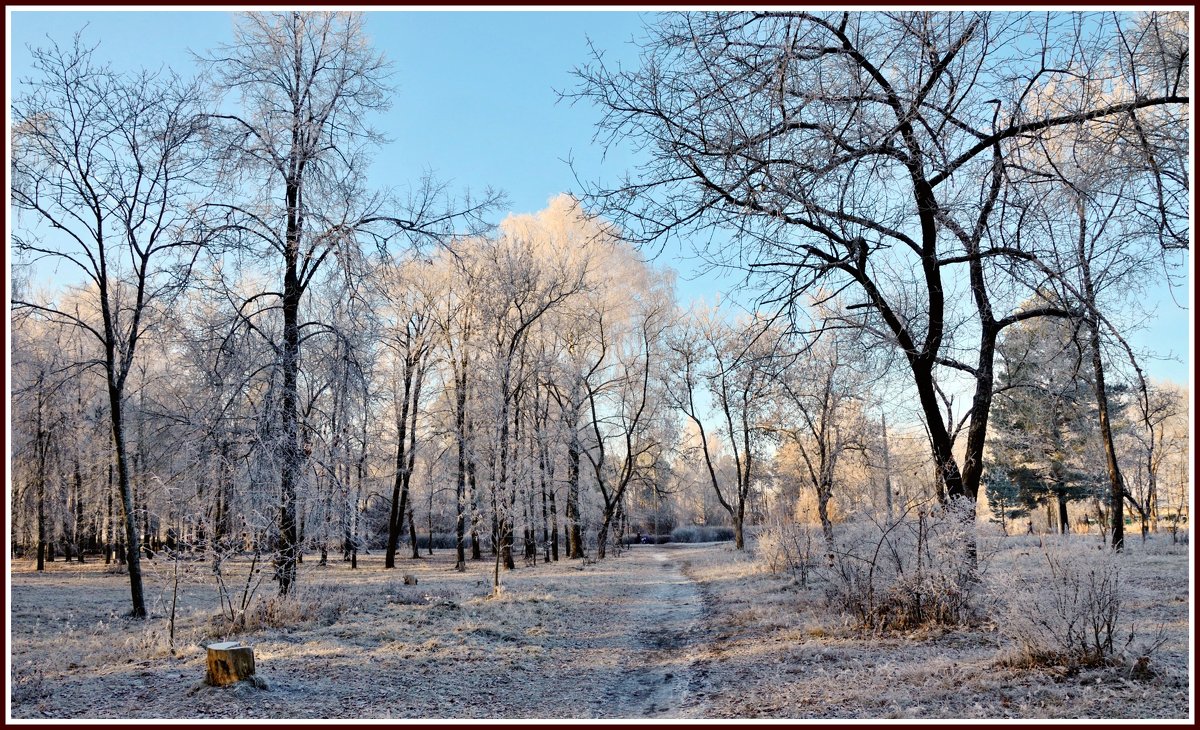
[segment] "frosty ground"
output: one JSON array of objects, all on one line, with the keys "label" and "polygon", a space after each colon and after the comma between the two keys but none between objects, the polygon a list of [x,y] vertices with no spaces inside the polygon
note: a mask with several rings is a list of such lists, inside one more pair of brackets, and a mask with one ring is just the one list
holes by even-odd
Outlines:
[{"label": "frosty ground", "polygon": [[[1187,548],[1161,536],[1144,545],[1134,538],[1121,562],[1126,589],[1122,631],[1163,640],[1151,658],[1152,677],[1136,678],[1127,665],[1078,670],[1063,667],[1015,668],[1002,661],[1008,650],[996,625],[866,635],[825,604],[823,591],[766,571],[761,562],[724,544],[635,546],[617,557],[589,564],[566,560],[502,573],[503,594],[491,599],[490,561],[472,562],[467,573],[456,573],[448,551],[384,571],[380,555],[361,556],[357,571],[337,559],[321,567],[312,555],[302,565],[298,600],[283,606],[268,601],[275,585],[265,580],[254,600],[264,607],[246,631],[231,636],[218,614],[216,586],[208,562],[181,562],[174,654],[167,634],[175,563],[161,558],[148,562],[149,621],[127,621],[128,579],[97,564],[53,563],[40,575],[24,560],[11,565],[11,716],[15,718],[331,717],[338,718],[1182,718],[1188,717],[1189,575]],[[205,644],[232,638],[254,645],[259,673],[270,687],[213,688],[203,685]],[[990,561],[989,574],[1041,578],[1036,540],[1009,537]],[[1078,536],[1072,549],[1096,550],[1097,537]],[[227,583],[239,593],[247,564],[239,577],[227,568]],[[402,585],[402,574],[416,575],[418,585]]]}]

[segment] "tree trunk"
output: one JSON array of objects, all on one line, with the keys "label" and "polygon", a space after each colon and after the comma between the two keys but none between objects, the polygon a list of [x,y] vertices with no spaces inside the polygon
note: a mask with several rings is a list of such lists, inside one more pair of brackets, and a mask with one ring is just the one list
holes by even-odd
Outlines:
[{"label": "tree trunk", "polygon": [[953,453],[953,445],[943,420],[932,374],[932,364],[910,358],[910,368],[914,377],[937,473],[938,499],[943,502],[953,497],[966,496],[972,500],[976,499],[976,493],[967,493],[958,465]]},{"label": "tree trunk", "polygon": [[1112,548],[1120,552],[1124,546],[1124,485],[1116,454],[1110,420],[1099,329],[1100,325],[1099,316],[1096,310],[1097,301],[1090,268],[1091,261],[1087,249],[1087,220],[1082,203],[1077,203],[1079,230],[1077,252],[1084,299],[1083,303],[1088,309],[1086,320],[1094,374],[1094,392],[1098,409],[1100,432],[1105,454],[1106,468],[1110,484],[1110,508],[1112,524]]},{"label": "tree trunk", "polygon": [[478,489],[476,475],[476,466],[473,458],[469,458],[467,464],[469,485],[471,494],[472,513],[471,520],[471,560],[482,560],[481,545],[478,530],[479,507],[478,500]]},{"label": "tree trunk", "polygon": [[113,440],[115,451],[118,490],[120,494],[125,528],[126,561],[130,580],[132,609],[130,615],[134,618],[144,618],[146,614],[140,561],[141,555],[128,462],[123,425],[123,398],[110,370],[108,390]]},{"label": "tree trunk", "polygon": [[[280,595],[288,595],[295,581],[299,541],[296,515],[298,486],[302,478],[302,454],[299,444],[298,383],[300,351],[299,311],[303,290],[298,275],[298,265],[303,221],[300,204],[301,182],[296,177],[286,181],[285,200],[287,209],[284,259],[285,269],[281,304],[283,321],[283,345],[281,353],[282,388],[280,406],[281,427],[279,452],[281,460],[281,477],[279,537],[275,560],[275,566]],[[293,143],[298,132],[293,128]]]},{"label": "tree trunk", "polygon": [[[566,515],[567,525],[567,558],[572,559],[583,558],[582,534],[579,516],[579,493],[580,463],[581,455],[578,442],[577,435],[573,433],[568,446],[568,473]],[[575,424],[570,424],[573,429]]]},{"label": "tree trunk", "polygon": [[115,538],[114,540],[115,527],[113,507],[114,473],[113,465],[110,458],[108,465],[107,494],[107,515],[105,521],[104,538],[105,560],[105,564],[111,564],[114,554]]},{"label": "tree trunk", "polygon": [[555,563],[559,560],[559,528],[555,494],[552,488],[549,493],[551,528],[550,544],[551,558]]},{"label": "tree trunk", "polygon": [[549,501],[547,492],[546,473],[546,459],[544,449],[541,458],[541,486],[542,538],[544,553],[543,562],[549,562],[551,549],[550,544],[550,530]]},{"label": "tree trunk", "polygon": [[597,551],[596,556],[599,561],[606,557],[606,548],[608,535],[610,527],[611,514],[607,509],[597,534]]},{"label": "tree trunk", "polygon": [[40,401],[39,404],[39,430],[37,447],[38,451],[38,461],[36,489],[37,497],[37,556],[36,571],[45,571],[47,541],[46,536],[45,511],[45,447],[43,443],[45,436],[40,430]]},{"label": "tree trunk", "polygon": [[1117,459],[1110,421],[1108,402],[1100,345],[1098,326],[1093,322],[1090,327],[1093,370],[1095,371],[1094,386],[1099,413],[1099,422],[1110,486],[1110,508],[1112,524],[1111,544],[1114,550],[1124,550],[1124,488],[1123,479]]},{"label": "tree trunk", "polygon": [[[496,488],[500,493],[499,500],[508,497],[509,486],[508,479],[508,456],[510,436],[509,409],[511,396],[507,380],[509,374],[505,373],[501,386],[501,399],[500,428],[498,445],[499,475]],[[506,570],[516,569],[512,553],[512,538],[513,522],[510,505],[508,515],[498,516],[498,532],[500,557]]]},{"label": "tree trunk", "polygon": [[465,379],[466,363],[462,362],[461,371],[455,382],[456,392],[455,422],[457,446],[456,480],[455,485],[456,509],[455,535],[456,541],[456,559],[455,570],[466,571],[466,561],[465,535],[466,527],[466,451],[465,416],[466,400]]},{"label": "tree trunk", "polygon": [[886,515],[886,526],[889,527],[893,524],[894,518],[893,493],[893,486],[891,478],[892,473],[890,451],[886,420],[886,414],[881,412],[881,423],[883,452],[885,499]]},{"label": "tree trunk", "polygon": [[72,536],[79,564],[84,563],[84,555],[86,534],[84,530],[84,507],[82,470],[77,450],[74,455],[74,503],[73,517],[74,527]]},{"label": "tree trunk", "polygon": [[433,555],[433,509],[434,495],[432,485],[430,489],[427,517],[428,521],[428,531],[427,554],[431,556]]},{"label": "tree trunk", "polygon": [[251,647],[241,645],[237,642],[223,642],[209,645],[207,655],[206,683],[212,686],[224,686],[246,679],[255,674],[254,652]]},{"label": "tree trunk", "polygon": [[394,466],[395,470],[385,556],[385,569],[393,569],[408,498],[408,492],[404,475],[407,468],[406,449],[406,434],[412,374],[411,366],[406,357],[406,365],[400,413],[396,421],[397,441]]},{"label": "tree trunk", "polygon": [[744,494],[740,494],[734,520],[735,548],[739,550],[745,550],[744,533],[745,504],[746,500]]},{"label": "tree trunk", "polygon": [[828,554],[832,556],[834,549],[834,540],[832,524],[828,511],[828,506],[831,496],[832,483],[823,483],[817,491],[818,503],[818,515],[821,523],[824,539],[826,543]]},{"label": "tree trunk", "polygon": [[415,529],[415,523],[413,506],[410,501],[407,513],[408,517],[411,548],[411,559],[420,559],[421,557],[417,540],[417,535]]}]

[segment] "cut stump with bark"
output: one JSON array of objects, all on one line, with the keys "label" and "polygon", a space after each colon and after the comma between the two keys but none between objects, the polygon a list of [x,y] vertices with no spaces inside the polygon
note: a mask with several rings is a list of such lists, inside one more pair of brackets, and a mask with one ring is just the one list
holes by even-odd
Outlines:
[{"label": "cut stump with bark", "polygon": [[207,669],[205,682],[213,686],[225,686],[251,677],[255,672],[253,647],[240,645],[238,641],[209,644],[207,651]]}]

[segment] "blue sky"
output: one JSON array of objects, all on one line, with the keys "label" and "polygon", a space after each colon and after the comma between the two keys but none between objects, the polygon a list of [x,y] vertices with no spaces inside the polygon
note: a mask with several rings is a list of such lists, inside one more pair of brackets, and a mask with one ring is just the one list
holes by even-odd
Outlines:
[{"label": "blue sky", "polygon": [[[391,110],[372,121],[394,141],[379,151],[372,173],[382,185],[402,184],[428,167],[461,186],[479,188],[491,184],[507,191],[514,211],[529,212],[540,209],[553,194],[575,186],[569,167],[561,161],[573,154],[594,173],[600,159],[590,144],[594,110],[557,101],[555,90],[572,86],[571,68],[587,59],[587,37],[615,57],[636,58],[627,42],[640,28],[639,14],[630,12],[434,12],[371,12],[366,26],[374,45],[394,64],[392,83],[397,91]],[[47,35],[61,43],[69,42],[71,33],[85,25],[84,38],[100,44],[100,56],[124,67],[167,65],[185,73],[193,67],[189,49],[201,53],[231,39],[233,15],[225,12],[24,12],[12,14],[12,75],[16,81],[28,67],[26,44],[43,45]]]},{"label": "blue sky", "polygon": [[[373,182],[382,187],[402,186],[428,169],[458,189],[493,186],[506,191],[512,212],[532,212],[542,209],[551,196],[580,187],[565,159],[572,157],[583,179],[613,181],[626,167],[630,157],[616,153],[605,160],[591,140],[598,111],[589,105],[559,102],[556,92],[573,86],[570,70],[588,59],[588,38],[605,53],[606,61],[636,64],[638,55],[630,40],[640,35],[644,15],[628,11],[490,12],[475,11],[369,12],[366,26],[376,48],[393,62],[396,93],[391,110],[372,121],[393,141],[377,154],[372,170]],[[9,72],[14,83],[29,72],[28,44],[45,46],[47,36],[64,45],[82,27],[86,41],[100,44],[99,56],[125,68],[169,66],[185,74],[195,68],[189,50],[201,53],[231,39],[233,15],[226,12],[131,12],[15,11],[10,14],[11,54]],[[1164,287],[1150,298],[1158,317],[1133,338],[1138,346],[1177,355],[1183,362],[1153,360],[1146,363],[1153,376],[1188,382],[1189,312],[1176,306]],[[679,271],[679,299],[707,298],[736,285],[736,278],[696,277],[694,264],[669,250],[659,262]],[[1188,291],[1175,291],[1177,300],[1187,303]]]}]

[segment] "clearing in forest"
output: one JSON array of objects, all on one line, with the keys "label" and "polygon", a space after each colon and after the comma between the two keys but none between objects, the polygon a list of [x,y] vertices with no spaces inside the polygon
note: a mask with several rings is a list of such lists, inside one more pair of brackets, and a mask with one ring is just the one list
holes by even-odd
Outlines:
[{"label": "clearing in forest", "polygon": [[[1161,625],[1165,642],[1152,657],[1153,678],[1137,680],[1124,666],[1085,670],[1013,668],[1001,665],[1002,645],[994,626],[864,635],[825,605],[823,591],[762,570],[762,564],[727,544],[635,546],[619,556],[588,564],[566,560],[502,574],[503,592],[491,599],[486,560],[456,574],[450,551],[384,571],[380,555],[360,557],[358,571],[339,561],[320,567],[311,557],[302,564],[296,600],[280,603],[269,580],[261,584],[245,631],[231,635],[217,612],[217,589],[207,562],[181,562],[174,654],[167,637],[174,562],[149,560],[151,618],[143,622],[125,620],[126,581],[100,564],[50,564],[44,575],[17,561],[11,572],[12,718],[315,717],[357,718],[1044,717],[1182,718],[1188,710],[1188,550],[1159,540],[1130,544],[1123,575],[1129,591],[1123,615],[1150,633]],[[220,689],[203,686],[204,645],[230,638],[252,644],[267,691],[244,684]],[[990,564],[1000,575],[1036,571],[1037,547],[1026,538],[1009,538]],[[1081,536],[1073,542],[1079,550],[1095,550],[1094,539]],[[404,573],[418,577],[418,585],[403,585]]]}]

